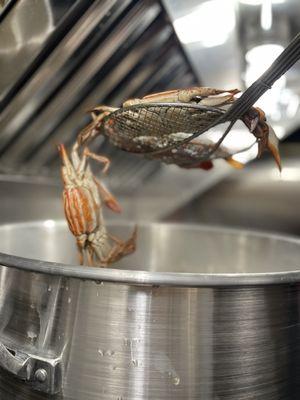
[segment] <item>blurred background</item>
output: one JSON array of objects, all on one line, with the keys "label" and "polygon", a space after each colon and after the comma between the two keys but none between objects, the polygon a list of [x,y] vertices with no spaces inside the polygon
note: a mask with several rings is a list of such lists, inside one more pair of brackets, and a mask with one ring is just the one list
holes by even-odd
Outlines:
[{"label": "blurred background", "polygon": [[[98,104],[118,106],[126,99],[164,90],[200,85],[228,89],[237,87],[244,90],[267,68],[289,42],[300,30],[300,0],[89,0],[1,0],[0,7],[0,185],[1,198],[0,222],[63,218],[59,172],[60,165],[55,144],[63,142],[70,147],[79,130],[89,122],[88,110]],[[112,166],[106,183],[117,196],[123,206],[123,217],[141,220],[162,220],[235,226],[296,234],[300,234],[300,219],[297,209],[300,197],[299,99],[300,91],[300,66],[299,62],[256,103],[264,109],[270,122],[282,142],[283,170],[281,176],[267,153],[262,160],[248,163],[243,171],[236,171],[220,160],[211,171],[185,170],[148,161],[114,148],[102,138],[97,139],[94,150],[111,158]],[[228,140],[243,147],[247,142],[242,125],[238,125]],[[257,154],[253,151],[243,156],[242,161],[250,161]]]}]

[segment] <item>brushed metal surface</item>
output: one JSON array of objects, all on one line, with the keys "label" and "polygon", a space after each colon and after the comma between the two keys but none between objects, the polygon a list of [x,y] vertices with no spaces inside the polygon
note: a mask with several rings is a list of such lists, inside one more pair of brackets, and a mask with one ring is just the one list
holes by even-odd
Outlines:
[{"label": "brushed metal surface", "polygon": [[55,29],[62,24],[62,19],[74,9],[74,1],[67,0],[59,5],[57,1],[40,0],[40,1],[29,0],[24,2],[15,2],[15,4],[11,4],[11,10],[1,22],[1,35],[0,50],[1,56],[0,75],[6,79],[1,79],[0,84],[0,102],[4,99],[6,95],[16,82],[23,74],[37,56]]},{"label": "brushed metal surface", "polygon": [[28,221],[44,219],[61,219],[65,216],[62,206],[61,191],[60,182],[50,179],[20,175],[0,174],[0,192],[1,196],[0,219],[0,224],[15,222]]},{"label": "brushed metal surface", "polygon": [[[112,173],[113,179],[106,178],[104,181],[120,202],[122,209],[122,217],[127,220],[134,220],[151,221],[163,218],[185,204],[201,192],[204,192],[217,183],[230,173],[231,167],[222,164],[222,160],[216,160],[217,167],[212,173],[201,170],[187,171],[176,166],[163,166],[157,174],[144,182],[142,187],[137,188],[134,183],[136,175],[140,174],[141,180],[143,175],[143,168],[132,172],[131,176],[133,185],[130,184],[130,175],[127,169],[125,175]],[[49,219],[64,219],[62,196],[62,186],[60,178],[31,176],[25,174],[12,174],[8,171],[5,175],[0,173],[0,193],[1,197],[0,218],[0,224],[15,222]],[[105,210],[105,217],[112,219],[119,219],[121,215],[114,215],[109,210]],[[119,184],[123,178],[123,184]]]},{"label": "brushed metal surface", "polygon": [[299,160],[300,150],[298,145],[294,143],[288,146],[282,146],[282,160],[283,168],[280,175],[272,160],[260,160],[247,166],[244,170],[234,172],[217,185],[196,197],[185,205],[169,215],[165,220],[169,221],[184,221],[188,223],[201,223],[228,226],[244,229],[251,229],[296,235],[300,236],[300,215],[298,209],[300,194],[300,165]]},{"label": "brushed metal surface", "polygon": [[[88,279],[84,280],[33,272],[7,267],[0,267],[0,340],[21,349],[53,356],[63,354],[65,362],[65,374],[62,394],[50,397],[34,391],[1,369],[0,376],[0,398],[7,400],[117,400],[173,399],[204,400],[297,400],[300,395],[300,295],[299,282],[273,285],[240,285],[200,287],[157,285],[127,284]],[[175,225],[160,224],[141,227],[139,251],[119,264],[114,271],[122,277],[124,267],[134,274],[148,269],[153,276],[162,272],[180,277],[192,272],[192,276],[232,272],[232,278],[241,271],[250,276],[258,270],[265,276],[299,268],[300,245],[298,240],[222,230]],[[13,255],[57,262],[76,262],[73,240],[63,223],[50,224],[34,223],[2,227],[0,249]],[[113,227],[120,234],[124,234],[124,227]],[[39,261],[41,271],[47,262]]]}]

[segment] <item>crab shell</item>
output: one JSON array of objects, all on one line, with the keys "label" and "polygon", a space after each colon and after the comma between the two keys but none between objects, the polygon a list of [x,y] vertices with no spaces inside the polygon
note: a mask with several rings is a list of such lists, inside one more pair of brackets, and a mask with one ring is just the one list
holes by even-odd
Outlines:
[{"label": "crab shell", "polygon": [[99,218],[99,206],[95,200],[90,190],[83,186],[79,186],[63,190],[63,194],[64,208],[66,217],[70,230],[75,237],[79,236],[83,234],[87,234],[91,233],[96,230],[100,223]]}]

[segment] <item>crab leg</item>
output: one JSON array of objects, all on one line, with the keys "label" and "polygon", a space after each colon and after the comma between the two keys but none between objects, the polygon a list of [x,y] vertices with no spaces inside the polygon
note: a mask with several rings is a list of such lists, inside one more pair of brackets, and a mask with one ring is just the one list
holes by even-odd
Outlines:
[{"label": "crab leg", "polygon": [[106,174],[108,170],[110,165],[110,161],[107,157],[99,155],[96,154],[92,152],[86,147],[84,149],[83,155],[86,157],[92,158],[94,160],[104,164],[104,166],[102,172],[102,173]]},{"label": "crab leg", "polygon": [[92,111],[91,109],[91,114],[93,121],[84,128],[79,134],[77,138],[77,141],[78,145],[84,145],[86,142],[91,140],[99,134],[99,132],[103,119],[107,116],[112,112],[116,111],[118,108],[111,107],[100,105],[102,106],[95,107]]},{"label": "crab leg", "polygon": [[109,264],[113,262],[117,261],[124,256],[130,254],[135,250],[136,246],[137,231],[137,227],[135,226],[134,230],[130,238],[126,241],[124,241],[114,236],[109,234],[108,236],[116,243],[114,247],[113,247],[108,255],[105,260],[105,262]]},{"label": "crab leg", "polygon": [[103,201],[104,201],[105,205],[113,211],[117,213],[120,213],[122,210],[119,204],[114,196],[110,193],[108,189],[104,187],[104,186],[99,180],[94,177],[94,180],[98,187],[100,196]]},{"label": "crab leg", "polygon": [[[106,189],[102,183],[93,176],[91,171],[86,166],[86,162],[88,157],[94,160],[104,164],[104,167],[102,171],[105,174],[108,170],[110,165],[110,161],[107,157],[95,154],[96,153],[91,152],[86,146],[83,151],[83,156],[75,173],[80,174],[86,167],[90,171],[90,175],[91,177],[97,185],[99,190],[99,193],[102,199],[105,203],[107,207],[108,207],[113,211],[119,213],[121,212],[121,208],[114,196],[110,193],[108,189]],[[77,162],[78,155],[77,150],[79,146],[77,142],[73,147],[73,157]]]},{"label": "crab leg", "polygon": [[80,265],[83,265],[84,263],[84,253],[85,249],[83,248],[82,247],[78,242],[77,245],[78,253],[79,261]]},{"label": "crab leg", "polygon": [[[131,106],[135,104],[159,102],[174,103],[179,102],[188,103],[195,99],[200,98],[200,104],[207,105],[222,105],[232,101],[235,94],[241,92],[237,89],[223,90],[206,87],[194,87],[187,89],[183,89],[173,90],[152,94],[145,96],[141,99],[130,99],[123,103],[123,107]],[[225,93],[230,93],[225,96],[216,96]]]}]

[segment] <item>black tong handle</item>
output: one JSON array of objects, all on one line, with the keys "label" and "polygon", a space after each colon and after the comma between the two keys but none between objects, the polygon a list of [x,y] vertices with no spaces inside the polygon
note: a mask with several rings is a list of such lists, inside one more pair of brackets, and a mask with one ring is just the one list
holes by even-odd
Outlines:
[{"label": "black tong handle", "polygon": [[300,56],[300,34],[299,32],[292,41],[265,72],[244,92],[240,98],[236,100],[234,104],[224,113],[220,119],[223,122],[230,120],[236,120],[243,116],[264,93],[271,88],[274,83],[293,66],[293,64],[299,60]]}]

